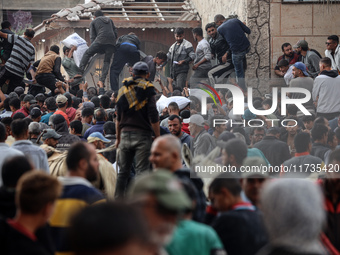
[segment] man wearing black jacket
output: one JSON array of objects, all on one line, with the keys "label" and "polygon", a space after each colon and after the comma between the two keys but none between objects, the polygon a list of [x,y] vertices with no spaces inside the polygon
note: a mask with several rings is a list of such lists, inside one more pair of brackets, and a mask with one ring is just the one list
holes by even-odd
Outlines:
[{"label": "man wearing black jacket", "polygon": [[259,142],[254,145],[254,148],[256,148],[260,149],[273,167],[279,167],[285,161],[291,158],[289,147],[286,143],[279,140],[278,138],[280,134],[280,132],[277,128],[273,127],[268,130],[268,131],[265,137]]},{"label": "man wearing black jacket", "polygon": [[115,54],[112,64],[110,68],[110,84],[113,91],[119,90],[120,86],[119,85],[119,76],[124,67],[126,63],[131,67],[140,60],[140,52],[139,54],[140,46],[140,41],[138,37],[133,33],[129,33],[128,35],[124,35],[119,37],[117,41],[117,51]]},{"label": "man wearing black jacket", "polygon": [[94,13],[95,18],[90,25],[90,34],[91,46],[87,49],[82,58],[80,63],[79,68],[83,73],[91,57],[97,53],[105,54],[103,67],[101,76],[100,76],[98,84],[102,86],[104,84],[109,68],[112,56],[116,49],[115,47],[116,43],[117,35],[117,31],[115,26],[113,22],[110,18],[104,16],[102,11],[99,10]]},{"label": "man wearing black jacket", "polygon": [[210,37],[209,42],[211,49],[212,53],[218,61],[218,65],[214,66],[208,73],[209,80],[211,85],[215,86],[215,77],[226,78],[232,73],[234,69],[233,70],[232,58],[229,45],[221,35],[217,32],[217,28],[215,23],[208,23],[205,28],[206,31]]},{"label": "man wearing black jacket", "polygon": [[181,149],[181,144],[180,139],[175,136],[168,134],[170,135],[164,135],[158,138],[153,142],[151,150],[151,155],[149,159],[152,164],[154,169],[159,168],[166,169],[170,171],[182,181],[192,187],[195,191],[195,201],[196,205],[195,209],[193,213],[193,220],[200,222],[204,220],[206,204],[206,198],[202,188],[204,184],[201,178],[197,177],[196,173],[187,168],[182,166]]},{"label": "man wearing black jacket", "polygon": [[[13,46],[12,44],[7,41],[7,39],[3,38],[2,40],[2,37],[0,42],[1,48],[1,54],[0,52],[1,60],[2,64],[3,64],[9,59]],[[11,23],[8,21],[6,20],[1,23],[1,32],[8,34],[13,34],[15,33],[11,31]]]},{"label": "man wearing black jacket", "polygon": [[242,190],[239,179],[229,173],[223,173],[214,179],[209,188],[209,195],[213,206],[217,209],[220,214],[213,223],[212,226],[219,236],[228,255],[243,255],[256,254],[257,251],[267,243],[267,239],[261,217],[255,209],[255,207],[249,203],[242,200],[240,194]]}]

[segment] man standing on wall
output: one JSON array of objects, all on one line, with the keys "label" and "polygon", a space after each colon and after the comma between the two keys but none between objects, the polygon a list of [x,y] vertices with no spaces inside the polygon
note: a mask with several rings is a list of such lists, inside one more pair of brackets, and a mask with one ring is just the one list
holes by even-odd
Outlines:
[{"label": "man standing on wall", "polygon": [[248,39],[244,34],[251,34],[251,30],[243,23],[238,19],[236,18],[232,18],[225,21],[219,26],[217,30],[227,42],[229,44],[232,55],[232,62],[234,66],[238,84],[244,91],[246,91],[244,63],[246,53],[249,52],[250,44]]},{"label": "man standing on wall", "polygon": [[90,25],[90,33],[91,45],[86,51],[83,56],[79,66],[80,71],[83,73],[88,63],[90,58],[97,53],[105,53],[104,63],[101,76],[99,80],[98,85],[103,86],[110,67],[111,58],[116,49],[115,46],[117,37],[117,33],[116,28],[113,22],[110,18],[104,16],[102,11],[99,10],[94,13],[95,18]]},{"label": "man standing on wall", "polygon": [[170,63],[170,76],[174,81],[177,87],[184,88],[186,85],[187,76],[189,69],[189,63],[194,60],[195,56],[194,50],[192,44],[188,41],[184,39],[184,29],[180,27],[175,29],[175,37],[176,41],[170,48],[167,54],[167,58]]}]

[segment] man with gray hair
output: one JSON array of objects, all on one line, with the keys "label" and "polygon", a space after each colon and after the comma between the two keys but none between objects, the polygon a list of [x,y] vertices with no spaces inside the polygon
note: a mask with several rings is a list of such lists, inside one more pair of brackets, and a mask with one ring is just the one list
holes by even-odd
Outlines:
[{"label": "man with gray hair", "polygon": [[320,243],[320,237],[325,219],[324,204],[321,191],[319,187],[311,181],[299,179],[279,179],[273,182],[269,182],[264,188],[261,198],[261,208],[264,216],[263,218],[269,237],[270,243],[259,252],[258,255],[276,254],[292,254],[296,255],[309,254],[326,254]]},{"label": "man with gray hair", "polygon": [[[195,200],[196,204],[195,209],[193,213],[193,219],[197,221],[202,222],[204,218],[206,205],[206,197],[203,191],[204,184],[201,178],[198,177],[194,172],[187,168],[182,165],[181,149],[181,145],[180,140],[176,137],[169,134],[161,136],[154,141],[152,145],[151,152],[149,159],[154,169],[158,168],[167,169],[180,179],[182,182],[187,183],[194,189],[195,193]],[[190,178],[193,177],[195,174],[195,178]]]},{"label": "man with gray hair", "polygon": [[213,137],[205,130],[204,126],[205,122],[204,118],[200,115],[199,114],[195,114],[190,117],[189,123],[189,127],[190,133],[194,138],[191,142],[190,146],[192,154],[194,157],[202,154],[207,155],[216,147],[216,143]]}]

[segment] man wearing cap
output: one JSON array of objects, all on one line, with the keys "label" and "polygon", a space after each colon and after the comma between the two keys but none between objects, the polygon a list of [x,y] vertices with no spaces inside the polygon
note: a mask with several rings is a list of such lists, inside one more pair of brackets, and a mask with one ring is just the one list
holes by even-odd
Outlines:
[{"label": "man wearing cap", "polygon": [[31,105],[36,103],[37,102],[34,97],[33,95],[28,94],[24,97],[23,101],[23,105],[22,108],[18,110],[12,114],[12,118],[17,112],[20,112],[24,114],[26,118],[27,117],[28,117],[30,113],[29,110],[29,109]]},{"label": "man wearing cap", "polygon": [[278,62],[277,66],[282,75],[281,77],[283,77],[286,84],[288,86],[290,81],[293,79],[293,75],[292,72],[293,66],[289,66],[289,62],[287,60],[283,59],[282,59]]},{"label": "man wearing cap", "polygon": [[[296,88],[303,88],[307,90],[312,94],[314,81],[310,76],[309,78],[309,74],[306,69],[306,65],[304,63],[300,62],[296,62],[296,63],[292,65],[293,69],[293,73],[294,79],[290,80],[289,87]],[[303,104],[303,105],[309,112],[314,114],[314,108],[313,99],[311,98],[308,102]],[[293,99],[304,98],[305,96],[304,94],[300,93],[290,93],[289,97]],[[302,116],[303,115],[301,111],[299,111],[298,116]]]},{"label": "man wearing cap", "polygon": [[98,132],[92,132],[87,139],[88,143],[92,143],[98,151],[99,150],[104,149],[106,143],[110,143],[111,142],[110,140],[105,138],[102,133]]},{"label": "man wearing cap", "polygon": [[157,138],[160,134],[159,118],[155,100],[155,89],[151,82],[147,81],[148,73],[148,67],[146,63],[142,62],[137,62],[133,67],[133,76],[124,80],[122,88],[118,92],[116,111],[117,116],[116,121],[116,134],[117,136],[116,145],[120,150],[119,158],[120,172],[119,170],[116,192],[116,196],[120,197],[124,196],[133,160],[134,158],[136,162],[136,173],[138,175],[149,170],[149,163],[148,159],[150,152],[152,141],[152,131]]},{"label": "man wearing cap", "polygon": [[288,145],[286,143],[279,140],[280,132],[279,128],[273,127],[268,130],[266,135],[260,142],[256,143],[253,147],[261,150],[269,162],[272,166],[281,166],[282,163],[286,160],[290,159],[291,157]]},{"label": "man wearing cap", "polygon": [[337,71],[332,69],[332,63],[330,58],[326,57],[320,60],[320,71],[321,71],[320,75],[315,78],[314,83],[312,94],[312,98],[316,105],[317,117],[322,116],[330,120],[335,118],[339,116],[340,112],[340,88],[339,90],[340,84],[340,77]]},{"label": "man wearing cap", "polygon": [[269,177],[268,168],[264,168],[269,165],[265,160],[259,157],[247,157],[243,162],[243,169],[246,170],[241,173],[241,178],[240,180],[242,189],[241,196],[243,201],[248,201],[254,205],[256,209],[259,207],[260,199],[260,194],[263,187]]},{"label": "man wearing cap", "polygon": [[297,52],[302,56],[302,58],[301,62],[305,64],[308,72],[312,78],[314,78],[319,74],[320,70],[319,65],[320,57],[314,52],[310,50],[309,49],[308,44],[305,40],[301,40],[297,42],[297,44],[293,46],[296,48],[297,48]]},{"label": "man wearing cap", "polygon": [[339,73],[340,69],[340,52],[339,37],[336,35],[332,35],[327,38],[325,56],[331,59],[332,64],[331,66],[332,70],[337,70]]},{"label": "man wearing cap", "polygon": [[279,76],[280,77],[284,77],[285,74],[281,71],[278,65],[279,61],[283,59],[288,61],[288,65],[291,65],[298,61],[299,55],[294,52],[290,43],[283,43],[281,47],[283,54],[283,55],[278,58],[277,64],[275,68],[275,74]]},{"label": "man wearing cap", "polygon": [[48,125],[49,124],[49,120],[50,116],[52,116],[57,108],[56,101],[57,100],[53,97],[49,97],[45,100],[44,104],[44,108],[46,108],[48,113],[42,116],[40,122],[42,122]]},{"label": "man wearing cap", "polygon": [[150,231],[151,242],[154,246],[154,254],[162,254],[163,246],[170,242],[180,215],[192,207],[191,202],[180,183],[170,172],[162,170],[158,170],[155,172],[142,176],[138,179],[136,181],[131,188],[129,194],[129,199],[131,204],[140,209],[145,219]]},{"label": "man wearing cap", "polygon": [[46,129],[43,134],[42,136],[43,144],[47,144],[46,145],[51,147],[56,148],[56,147],[57,146],[59,139],[63,136],[59,134],[53,129]]},{"label": "man wearing cap", "polygon": [[216,143],[214,139],[204,128],[205,122],[204,118],[200,115],[199,114],[195,114],[191,116],[190,115],[189,127],[190,133],[194,138],[191,142],[191,146],[190,146],[192,154],[194,157],[200,155],[207,155],[216,147]]},{"label": "man wearing cap", "polygon": [[65,119],[67,123],[67,126],[69,126],[69,119],[66,113],[67,106],[68,104],[68,100],[66,96],[62,95],[58,95],[56,99],[56,103],[58,108],[58,110],[54,112],[54,114],[58,114],[62,115]]}]

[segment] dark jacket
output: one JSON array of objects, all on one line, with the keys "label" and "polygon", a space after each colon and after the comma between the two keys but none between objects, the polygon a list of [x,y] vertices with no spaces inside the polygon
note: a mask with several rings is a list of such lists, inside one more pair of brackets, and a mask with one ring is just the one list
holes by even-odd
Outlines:
[{"label": "dark jacket", "polygon": [[287,169],[291,169],[292,170],[288,173],[283,175],[283,177],[296,177],[305,178],[307,177],[314,172],[314,168],[310,167],[310,165],[311,165],[315,166],[315,170],[317,170],[317,165],[320,165],[320,167],[323,167],[322,163],[324,162],[319,158],[311,155],[307,152],[304,153],[295,153],[295,157],[292,158],[283,162],[283,166],[287,166]]},{"label": "dark jacket", "polygon": [[251,208],[250,204],[246,203],[241,203],[249,206],[243,206],[236,209],[225,212],[216,218],[212,225],[215,230],[220,238],[226,251],[228,255],[253,255],[263,247],[267,242],[267,237],[264,228],[262,220],[260,216],[259,212],[249,208]]},{"label": "dark jacket", "polygon": [[[103,155],[109,162],[113,164],[115,161],[116,163],[116,149],[113,150],[108,152],[104,152]],[[106,136],[104,137],[108,139],[112,141],[111,142],[107,144],[106,143],[106,147],[108,147],[114,144],[115,144],[116,140],[116,135],[111,134],[105,135]]]},{"label": "dark jacket", "polygon": [[6,218],[14,218],[16,213],[15,198],[15,190],[13,189],[11,190],[7,189],[3,186],[1,187],[0,188],[0,216]]},{"label": "dark jacket", "polygon": [[321,253],[303,253],[295,251],[295,249],[294,248],[284,247],[275,247],[268,245],[263,250],[259,251],[256,255],[325,255]]},{"label": "dark jacket", "polygon": [[188,145],[188,146],[190,149],[192,137],[188,134],[182,131],[182,135],[180,139],[181,141],[182,146],[184,143]]},{"label": "dark jacket", "polygon": [[336,189],[335,184],[333,184],[333,180],[329,180],[325,179],[323,183],[323,187],[325,198],[325,205],[324,207],[327,214],[327,224],[325,229],[324,232],[326,236],[335,248],[339,251],[340,251],[340,200],[336,201],[336,203],[333,203],[332,197],[331,193],[332,189]]},{"label": "dark jacket", "polygon": [[196,196],[195,203],[196,201],[196,207],[193,213],[193,220],[200,222],[203,222],[205,217],[206,201],[207,200],[205,195],[203,189],[204,184],[201,178],[197,176],[195,172],[187,168],[183,168],[176,170],[174,173],[179,179],[185,183],[192,184],[195,190]]},{"label": "dark jacket", "polygon": [[99,132],[103,134],[103,127],[105,123],[105,121],[97,121],[95,125],[94,125],[88,129],[86,131],[84,134],[83,138],[86,139],[93,133],[95,132]]},{"label": "dark jacket", "polygon": [[8,220],[0,218],[0,230],[1,254],[8,255],[16,254],[25,255],[54,255],[54,249],[51,237],[50,238],[49,230],[47,226],[43,227],[36,231],[35,235],[38,240],[34,241],[29,237],[16,229],[9,224]]},{"label": "dark jacket", "polygon": [[227,42],[229,44],[231,53],[233,53],[242,52],[246,50],[250,47],[250,43],[248,39],[245,35],[245,33],[250,34],[251,30],[244,24],[239,20],[235,18],[234,19],[230,19],[226,21],[221,25],[218,27],[218,31]]},{"label": "dark jacket", "polygon": [[[209,43],[211,48],[211,52],[214,56],[215,55],[219,62],[219,64],[223,64],[222,59],[223,55],[227,52],[228,52],[230,48],[228,44],[224,38],[218,33],[216,34],[216,38],[211,38],[209,39]],[[231,62],[231,54],[228,54],[227,57],[227,62]]]},{"label": "dark jacket", "polygon": [[125,43],[129,43],[132,44],[136,46],[139,51],[140,47],[140,42],[139,38],[135,35],[131,35],[127,34],[129,35],[124,35],[119,37],[117,41],[117,46],[118,48],[121,44]]},{"label": "dark jacket", "polygon": [[[195,53],[193,47],[193,45],[188,41],[184,39],[183,38],[183,42],[179,45],[178,46],[176,41],[169,49],[169,51],[167,54],[167,61],[170,62],[170,73],[172,78],[178,74],[181,73],[187,73],[189,70],[189,63],[195,59]],[[181,65],[177,65],[174,61],[178,62],[184,60],[184,63]]]},{"label": "dark jacket", "polygon": [[80,139],[78,136],[70,134],[68,130],[68,127],[66,121],[63,122],[55,125],[55,131],[59,134],[63,136],[58,140],[58,145],[57,143],[56,149],[61,150],[68,150],[71,146],[74,143],[80,141]]},{"label": "dark jacket", "polygon": [[90,27],[90,35],[91,43],[106,44],[116,45],[117,34],[117,31],[115,26],[113,22],[110,18],[103,16],[99,16],[91,22]]},{"label": "dark jacket", "polygon": [[262,140],[254,145],[254,148],[257,148],[261,150],[272,166],[281,166],[282,163],[287,160],[291,158],[289,148],[287,144],[277,139],[276,137],[272,136],[265,136]]},{"label": "dark jacket", "polygon": [[311,152],[310,154],[321,159],[321,160],[325,161],[325,156],[326,152],[330,150],[330,148],[326,145],[319,143],[313,143],[312,146]]},{"label": "dark jacket", "polygon": [[[0,47],[4,52],[3,51],[3,56],[7,57],[6,58],[6,60],[5,58],[6,62],[9,57],[13,47],[13,44],[9,43],[8,40],[4,38],[0,38]],[[0,31],[7,34],[13,34],[15,33],[8,29],[1,29]]]}]

